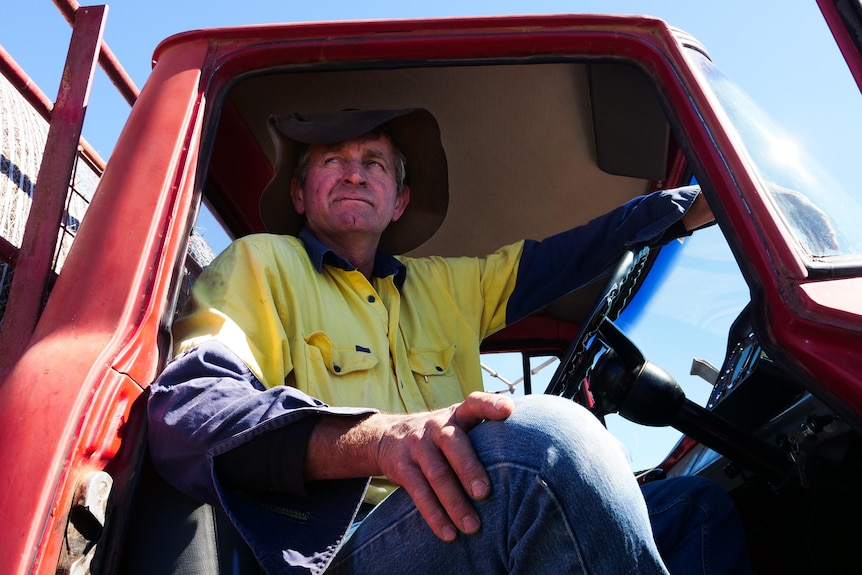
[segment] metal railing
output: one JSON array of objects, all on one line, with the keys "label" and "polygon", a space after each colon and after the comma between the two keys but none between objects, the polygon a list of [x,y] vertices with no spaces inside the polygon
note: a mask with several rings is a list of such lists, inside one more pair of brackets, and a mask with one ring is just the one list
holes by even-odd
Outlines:
[{"label": "metal railing", "polygon": [[[48,123],[44,152],[39,162],[38,176],[32,189],[26,223],[19,247],[7,239],[0,244],[5,277],[10,266],[14,266],[0,329],[0,381],[26,349],[48,294],[85,211],[89,198],[79,187],[82,174],[81,161],[96,171],[96,180],[104,170],[105,163],[81,136],[87,100],[98,61],[126,100],[133,104],[139,92],[103,40],[107,6],[80,7],[75,0],[53,0],[74,29],[56,102],[50,101],[5,50],[0,51],[0,70],[38,114]],[[79,218],[74,212],[73,205],[81,208]]]}]

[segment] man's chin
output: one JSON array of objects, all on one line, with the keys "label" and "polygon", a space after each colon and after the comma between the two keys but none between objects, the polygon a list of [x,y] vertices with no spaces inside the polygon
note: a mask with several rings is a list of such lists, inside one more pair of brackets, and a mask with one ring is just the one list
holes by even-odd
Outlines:
[{"label": "man's chin", "polygon": [[340,229],[346,234],[350,234],[365,233],[380,236],[386,227],[381,225],[376,219],[370,219],[359,214],[344,214],[338,218],[338,224]]}]

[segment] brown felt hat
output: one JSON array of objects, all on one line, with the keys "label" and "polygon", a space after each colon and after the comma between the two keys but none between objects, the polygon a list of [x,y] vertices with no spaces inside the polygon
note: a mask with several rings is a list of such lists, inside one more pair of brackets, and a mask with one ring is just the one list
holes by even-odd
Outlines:
[{"label": "brown felt hat", "polygon": [[268,128],[276,148],[275,174],[262,193],[259,206],[262,219],[269,233],[297,235],[304,224],[304,217],[295,212],[290,196],[290,186],[299,157],[308,145],[333,144],[359,137],[379,129],[386,133],[406,158],[406,183],[411,189],[410,201],[401,218],[389,225],[381,237],[380,249],[392,254],[401,254],[416,248],[433,236],[444,220],[448,206],[448,168],[437,122],[430,112],[422,108],[389,110],[348,110],[335,112],[300,114],[269,117]]}]

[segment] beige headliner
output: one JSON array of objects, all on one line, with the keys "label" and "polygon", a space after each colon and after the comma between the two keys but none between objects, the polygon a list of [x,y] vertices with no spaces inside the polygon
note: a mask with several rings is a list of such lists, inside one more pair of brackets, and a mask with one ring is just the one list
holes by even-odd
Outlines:
[{"label": "beige headliner", "polygon": [[423,107],[429,109],[439,122],[449,164],[450,202],[447,217],[439,232],[411,255],[484,255],[508,243],[524,238],[540,239],[585,221],[649,190],[649,180],[606,174],[596,166],[586,66],[582,63],[431,67],[404,69],[286,73],[254,77],[234,87],[232,98],[270,158],[274,159],[265,122],[267,115],[351,108],[382,108]]}]

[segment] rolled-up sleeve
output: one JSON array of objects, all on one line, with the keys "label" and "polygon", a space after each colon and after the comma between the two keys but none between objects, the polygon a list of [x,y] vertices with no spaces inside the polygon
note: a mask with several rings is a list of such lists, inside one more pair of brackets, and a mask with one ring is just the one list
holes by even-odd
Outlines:
[{"label": "rolled-up sleeve", "polygon": [[148,403],[149,439],[152,457],[158,471],[174,485],[195,499],[212,503],[218,502],[214,479],[213,462],[216,457],[272,431],[289,434],[291,425],[297,428],[296,440],[281,442],[290,450],[282,455],[282,464],[292,469],[283,476],[288,478],[282,490],[288,493],[303,494],[302,468],[308,432],[307,425],[297,425],[307,418],[324,413],[332,415],[358,415],[374,412],[364,408],[332,408],[292,387],[282,386],[265,389],[248,369],[226,346],[214,340],[191,349],[172,361],[151,387]]}]

